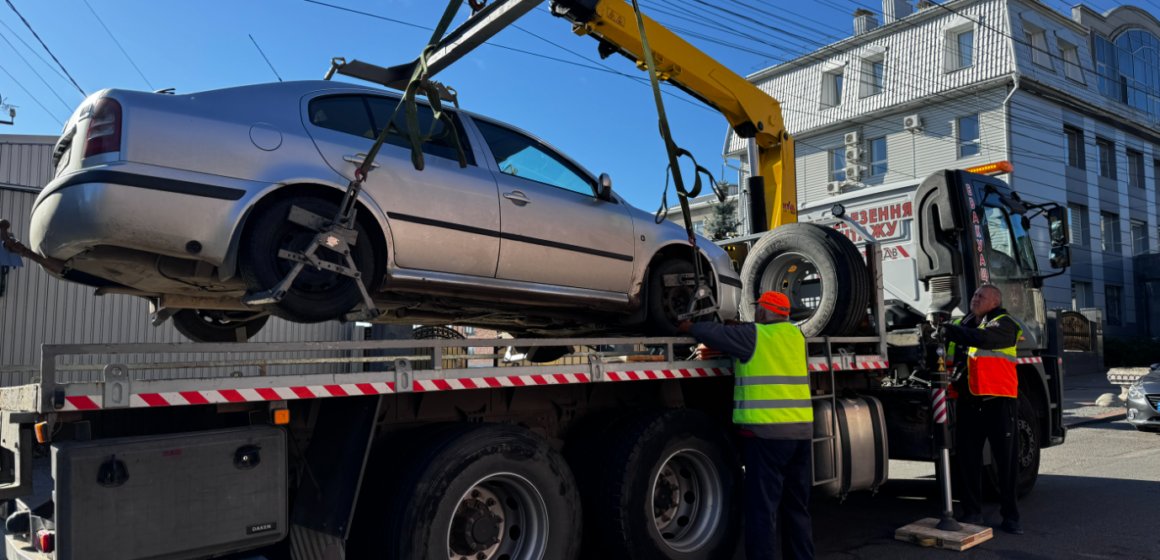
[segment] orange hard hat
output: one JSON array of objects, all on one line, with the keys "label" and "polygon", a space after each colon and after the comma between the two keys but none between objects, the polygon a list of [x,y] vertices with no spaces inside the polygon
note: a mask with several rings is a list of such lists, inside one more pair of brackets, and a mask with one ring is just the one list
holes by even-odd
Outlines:
[{"label": "orange hard hat", "polygon": [[782,315],[788,316],[790,312],[790,303],[788,297],[782,293],[774,291],[766,291],[756,303],[773,312]]}]

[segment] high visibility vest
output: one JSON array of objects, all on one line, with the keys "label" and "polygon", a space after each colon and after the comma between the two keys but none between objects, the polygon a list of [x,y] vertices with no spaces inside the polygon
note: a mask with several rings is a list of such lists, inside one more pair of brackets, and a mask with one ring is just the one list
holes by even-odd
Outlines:
[{"label": "high visibility vest", "polygon": [[811,439],[813,435],[813,411],[810,391],[805,338],[795,324],[786,322],[766,325],[757,324],[757,343],[753,355],[748,362],[735,361],[735,383],[733,421],[760,437],[770,439]]},{"label": "high visibility vest", "polygon": [[[968,384],[971,394],[978,396],[997,396],[1017,398],[1018,382],[1016,367],[1017,361],[1017,343],[1023,332],[1017,326],[1016,344],[1008,348],[992,350],[981,350],[970,346],[968,352]],[[1001,315],[986,322],[980,321],[978,329],[985,329],[987,324],[1010,315]],[[950,341],[947,348],[947,353],[953,361],[955,344]],[[956,326],[962,322],[961,318],[953,322]]]}]

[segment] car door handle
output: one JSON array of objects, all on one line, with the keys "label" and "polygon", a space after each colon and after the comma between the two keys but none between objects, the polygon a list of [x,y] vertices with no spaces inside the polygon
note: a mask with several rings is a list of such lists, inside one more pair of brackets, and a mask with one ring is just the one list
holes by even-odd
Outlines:
[{"label": "car door handle", "polygon": [[524,193],[520,191],[516,190],[508,193],[503,193],[503,197],[513,201],[518,204],[526,204],[531,202]]},{"label": "car door handle", "polygon": [[[353,163],[359,166],[363,164],[365,160],[366,154],[360,153],[353,156],[349,155],[343,156],[343,160],[347,162]],[[372,168],[378,168],[379,164],[372,162]]]}]

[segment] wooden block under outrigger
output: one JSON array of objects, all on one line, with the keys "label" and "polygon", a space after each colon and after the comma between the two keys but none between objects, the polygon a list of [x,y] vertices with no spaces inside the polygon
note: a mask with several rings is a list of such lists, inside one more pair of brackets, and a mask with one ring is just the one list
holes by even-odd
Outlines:
[{"label": "wooden block under outrigger", "polygon": [[992,538],[993,534],[992,528],[966,524],[961,524],[962,528],[960,531],[944,531],[936,528],[939,520],[935,518],[926,518],[896,530],[895,539],[905,541],[920,545],[959,551],[968,549]]}]

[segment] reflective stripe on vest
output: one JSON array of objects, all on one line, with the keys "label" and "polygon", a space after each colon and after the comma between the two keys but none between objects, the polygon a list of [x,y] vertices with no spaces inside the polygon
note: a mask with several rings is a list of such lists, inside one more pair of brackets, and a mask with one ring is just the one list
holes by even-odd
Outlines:
[{"label": "reflective stripe on vest", "polygon": [[[1018,382],[1016,367],[1017,361],[1017,343],[1023,331],[1017,326],[1016,344],[1008,348],[992,350],[982,350],[972,347],[968,350],[968,385],[972,394],[978,396],[996,396],[1017,398]],[[985,329],[987,324],[1009,316],[1002,315],[985,322],[980,321],[979,329]]]},{"label": "reflective stripe on vest", "polygon": [[813,410],[810,392],[805,339],[796,325],[787,322],[767,325],[757,324],[757,343],[753,355],[747,363],[736,360],[733,421],[760,437],[774,439],[809,439],[813,437]]},{"label": "reflective stripe on vest", "polygon": [[[953,341],[948,342],[946,354],[943,360],[949,364],[953,364],[954,360],[955,343]],[[964,318],[959,318],[952,322],[952,325],[960,325],[963,319]]]}]

